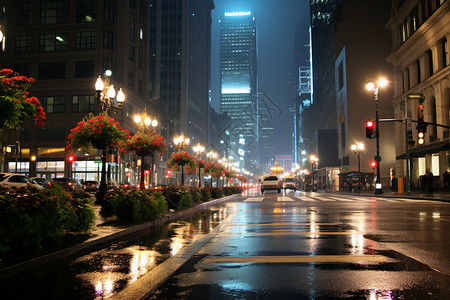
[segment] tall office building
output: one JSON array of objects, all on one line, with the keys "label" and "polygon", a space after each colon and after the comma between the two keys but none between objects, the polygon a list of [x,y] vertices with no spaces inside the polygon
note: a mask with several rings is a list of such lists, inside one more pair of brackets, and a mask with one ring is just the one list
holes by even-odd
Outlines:
[{"label": "tall office building", "polygon": [[[122,110],[116,114],[110,113],[125,128],[131,131],[137,130],[133,121],[133,114],[143,112],[145,108],[151,110],[148,101],[148,88],[149,24],[148,20],[149,8],[146,1],[111,0],[97,1],[78,1],[64,0],[52,1],[36,0],[32,1],[14,0],[2,0],[0,4],[0,29],[4,34],[3,44],[0,50],[0,68],[10,68],[22,75],[34,77],[36,81],[29,92],[40,100],[47,117],[44,128],[36,128],[28,118],[22,125],[20,132],[20,150],[17,156],[12,152],[4,155],[5,161],[2,169],[50,178],[70,175],[79,180],[99,180],[101,167],[99,155],[87,156],[78,152],[76,161],[71,169],[65,158],[68,154],[65,148],[70,131],[87,113],[99,114],[101,110],[95,99],[95,87],[96,78],[107,70],[112,70],[111,83],[117,88],[122,88],[126,96]],[[122,161],[110,164],[111,175],[119,182],[131,179],[125,177],[125,163],[129,169],[137,168],[135,162],[123,156]],[[3,128],[2,142],[4,146],[15,144],[16,134]]]},{"label": "tall office building", "polygon": [[200,142],[205,146],[208,142],[208,121],[210,74],[211,28],[211,11],[214,7],[213,0],[150,0],[150,100],[159,108],[162,125],[162,135],[171,143],[174,137],[183,133],[194,143]]},{"label": "tall office building", "polygon": [[226,12],[221,21],[220,52],[220,64],[221,80],[220,109],[222,113],[226,112],[233,121],[230,134],[234,136],[242,136],[239,140],[239,147],[238,151],[240,158],[241,166],[251,167],[253,165],[258,164],[257,144],[259,135],[257,105],[257,62],[256,23],[255,18],[250,11],[246,12]]}]

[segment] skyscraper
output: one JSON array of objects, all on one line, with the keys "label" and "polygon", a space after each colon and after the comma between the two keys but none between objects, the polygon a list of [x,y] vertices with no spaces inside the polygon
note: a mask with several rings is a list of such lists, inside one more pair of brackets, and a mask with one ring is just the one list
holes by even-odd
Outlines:
[{"label": "skyscraper", "polygon": [[209,85],[210,81],[211,20],[211,11],[214,7],[213,0],[150,0],[150,99],[160,110],[162,129],[162,134],[168,141],[172,141],[175,136],[183,133],[194,143],[200,142],[207,145],[208,133]]},{"label": "skyscraper", "polygon": [[[240,139],[238,152],[240,156],[240,160],[245,166],[249,167],[254,164],[253,158],[257,159],[258,126],[257,101],[257,64],[256,23],[255,18],[250,11],[245,12],[226,12],[221,22],[220,53],[221,88],[220,101],[220,109],[222,113],[226,112],[233,121],[230,131],[231,135],[236,136],[243,135]],[[246,159],[245,156],[252,157],[252,160]]]}]

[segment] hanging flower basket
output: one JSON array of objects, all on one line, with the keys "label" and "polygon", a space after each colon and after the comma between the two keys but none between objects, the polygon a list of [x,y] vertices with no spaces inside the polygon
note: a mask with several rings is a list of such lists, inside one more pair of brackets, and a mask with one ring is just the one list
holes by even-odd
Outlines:
[{"label": "hanging flower basket", "polygon": [[189,155],[187,152],[183,151],[179,151],[179,152],[174,153],[166,164],[170,168],[175,171],[178,171],[180,166],[183,166],[188,165],[189,168],[194,169],[196,168],[196,161],[195,157]]},{"label": "hanging flower basket", "polygon": [[69,151],[74,152],[80,150],[87,153],[92,153],[94,149],[93,148],[105,150],[117,146],[120,141],[130,138],[129,135],[129,131],[122,129],[119,123],[105,113],[102,115],[94,116],[91,112],[88,116],[84,117],[82,121],[79,122],[75,128],[71,129],[71,132],[68,137],[67,148]]},{"label": "hanging flower basket", "polygon": [[150,155],[153,151],[157,151],[161,153],[167,150],[165,142],[163,137],[153,130],[152,132],[143,132],[139,131],[133,136],[129,139],[120,142],[119,147],[120,152],[130,152],[134,151],[138,156],[145,156]]},{"label": "hanging flower basket", "polygon": [[9,69],[0,70],[0,129],[4,124],[9,128],[15,128],[22,123],[24,117],[28,116],[33,118],[37,127],[44,127],[45,113],[40,103],[36,97],[28,97],[28,90],[35,81],[32,77],[28,78],[24,76],[20,76]]}]

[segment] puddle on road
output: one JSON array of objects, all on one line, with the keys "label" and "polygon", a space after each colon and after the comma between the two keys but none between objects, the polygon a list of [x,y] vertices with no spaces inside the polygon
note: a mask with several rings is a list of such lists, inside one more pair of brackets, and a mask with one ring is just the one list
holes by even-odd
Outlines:
[{"label": "puddle on road", "polygon": [[144,275],[150,270],[168,258],[174,255],[186,245],[212,230],[224,220],[231,213],[224,207],[216,210],[212,209],[200,212],[185,221],[173,223],[155,230],[140,233],[129,240],[117,243],[98,251],[85,255],[73,260],[66,264],[61,263],[59,267],[54,267],[50,270],[44,270],[34,278],[2,288],[2,297],[11,298],[36,298],[59,299],[101,299],[112,295]]}]

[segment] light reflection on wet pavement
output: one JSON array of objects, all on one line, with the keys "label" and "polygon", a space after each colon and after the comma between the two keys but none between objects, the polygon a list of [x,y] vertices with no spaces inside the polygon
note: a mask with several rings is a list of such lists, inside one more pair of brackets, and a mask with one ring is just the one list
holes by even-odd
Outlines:
[{"label": "light reflection on wet pavement", "polygon": [[52,299],[98,299],[107,298],[144,275],[156,266],[175,254],[181,249],[212,230],[226,218],[230,212],[224,207],[212,208],[196,214],[185,221],[177,222],[152,231],[142,232],[130,240],[117,243],[95,252],[80,257],[53,269],[48,272],[44,271],[38,273],[37,277],[3,288],[1,294],[7,299],[29,299],[33,298]]}]

